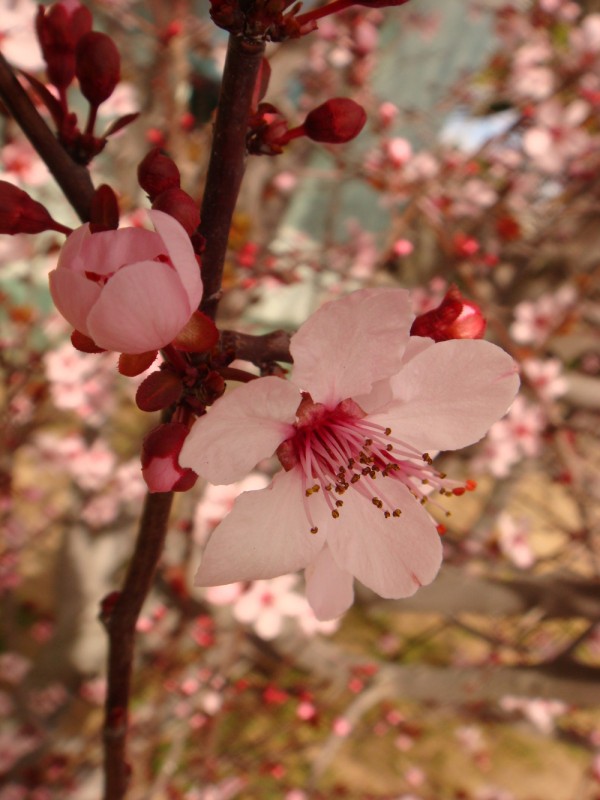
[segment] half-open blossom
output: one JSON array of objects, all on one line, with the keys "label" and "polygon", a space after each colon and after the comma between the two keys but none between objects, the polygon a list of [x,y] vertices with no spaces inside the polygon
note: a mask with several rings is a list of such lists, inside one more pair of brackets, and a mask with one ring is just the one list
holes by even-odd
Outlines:
[{"label": "half-open blossom", "polygon": [[384,598],[405,598],[433,579],[440,565],[442,550],[436,525],[424,507],[431,491],[460,494],[467,488],[449,480],[433,466],[429,452],[462,448],[479,440],[494,421],[505,413],[519,385],[514,361],[498,347],[482,340],[454,340],[437,343],[425,337],[408,337],[413,315],[408,291],[392,289],[364,289],[322,307],[292,336],[293,377],[289,381],[274,377],[259,378],[222,397],[193,427],[178,460],[214,483],[232,483],[244,475],[259,461],[275,452],[284,468],[265,489],[243,493],[209,540],[196,580],[200,586],[271,577],[306,568],[307,597],[320,620],[339,616],[353,602],[353,575]]},{"label": "half-open blossom", "polygon": [[57,268],[50,273],[50,290],[58,310],[76,330],[89,337],[101,348],[132,354],[138,354],[158,349],[170,343],[184,327],[199,304],[202,294],[202,284],[199,267],[189,238],[179,223],[162,211],[149,211],[156,232],[131,228],[91,233],[88,224],[81,226],[69,236],[60,254]]}]

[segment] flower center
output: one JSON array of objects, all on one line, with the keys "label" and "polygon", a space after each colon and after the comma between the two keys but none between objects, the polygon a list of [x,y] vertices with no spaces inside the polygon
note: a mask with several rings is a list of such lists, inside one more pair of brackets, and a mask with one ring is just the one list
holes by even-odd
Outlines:
[{"label": "flower center", "polygon": [[344,504],[343,495],[352,488],[369,500],[387,519],[400,517],[402,511],[386,498],[386,485],[383,479],[399,480],[420,503],[425,503],[432,488],[444,496],[460,495],[475,488],[475,482],[468,480],[464,485],[445,480],[447,475],[434,469],[429,455],[392,436],[392,429],[369,421],[363,409],[351,399],[345,399],[332,410],[313,401],[309,394],[303,392],[303,398],[298,408],[294,435],[279,446],[277,455],[286,472],[299,466],[303,477],[304,507],[313,533],[317,533],[308,501],[319,493],[323,496],[333,518],[338,520]]}]

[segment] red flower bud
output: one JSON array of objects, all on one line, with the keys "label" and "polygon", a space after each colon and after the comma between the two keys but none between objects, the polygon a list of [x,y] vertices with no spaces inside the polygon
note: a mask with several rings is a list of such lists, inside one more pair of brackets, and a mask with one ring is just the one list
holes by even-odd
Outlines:
[{"label": "red flower bud", "polygon": [[84,6],[71,2],[67,4],[59,2],[54,4],[48,10],[43,6],[39,7],[36,19],[36,31],[44,59],[47,65],[48,80],[58,88],[66,88],[71,82],[75,73],[75,50],[80,38],[92,29],[92,16],[89,10]]},{"label": "red flower bud", "polygon": [[57,225],[43,205],[33,199],[25,192],[12,184],[5,181],[0,181],[0,233],[6,234],[29,233],[38,233],[44,231],[57,229]]},{"label": "red flower bud", "polygon": [[152,208],[168,214],[176,219],[190,236],[194,233],[200,222],[200,212],[195,202],[186,192],[179,188],[172,188],[160,193],[154,200]]},{"label": "red flower bud", "polygon": [[410,331],[410,335],[428,337],[437,342],[453,339],[478,339],[483,337],[486,326],[486,321],[480,308],[475,304],[464,299],[457,287],[454,285],[449,288],[441,303],[437,308],[420,315],[414,320]]},{"label": "red flower bud", "polygon": [[196,483],[198,476],[193,470],[181,467],[178,462],[178,457],[188,433],[188,427],[182,423],[165,423],[152,430],[144,439],[141,454],[142,474],[148,486],[150,492],[187,491]]},{"label": "red flower bud", "polygon": [[92,31],[85,34],[78,42],[75,53],[75,73],[79,81],[82,93],[93,107],[97,107],[111,95],[120,79],[120,57],[117,49],[111,38],[105,34],[98,32]]},{"label": "red flower bud", "polygon": [[178,167],[172,159],[160,152],[160,148],[153,148],[138,165],[138,181],[140,186],[148,195],[150,199],[154,200],[156,196],[167,190],[180,187],[180,173]]},{"label": "red flower bud", "polygon": [[303,127],[305,135],[317,142],[332,143],[343,143],[349,141],[357,136],[363,128],[367,118],[364,109],[356,102],[348,98],[332,98],[311,111],[306,118]]}]

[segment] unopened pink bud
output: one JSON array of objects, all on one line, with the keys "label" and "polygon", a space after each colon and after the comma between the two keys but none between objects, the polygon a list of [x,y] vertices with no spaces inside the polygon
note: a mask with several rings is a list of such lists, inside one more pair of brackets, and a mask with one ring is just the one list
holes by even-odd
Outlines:
[{"label": "unopened pink bud", "polygon": [[153,205],[153,209],[161,211],[168,214],[176,219],[190,236],[196,231],[200,221],[200,212],[194,200],[183,190],[179,188],[172,188],[160,193],[154,200]]},{"label": "unopened pink bud", "polygon": [[153,148],[138,165],[138,181],[142,189],[148,194],[149,198],[153,200],[160,194],[168,190],[180,187],[180,173],[178,167],[172,159],[162,153],[159,148]]},{"label": "unopened pink bud", "polygon": [[6,181],[0,181],[0,233],[6,234],[29,233],[39,233],[47,230],[56,229],[56,224],[44,206],[30,197],[25,191]]},{"label": "unopened pink bud", "polygon": [[141,454],[142,474],[151,493],[175,491],[187,491],[196,483],[198,476],[191,468],[184,468],[179,465],[178,458],[189,430],[183,423],[165,423],[152,430],[144,439]]},{"label": "unopened pink bud", "polygon": [[447,292],[441,303],[437,308],[420,315],[414,320],[410,331],[410,335],[428,337],[437,342],[453,339],[478,339],[483,337],[486,326],[486,321],[480,308],[476,304],[464,299],[457,287],[453,285]]},{"label": "unopened pink bud", "polygon": [[357,136],[363,128],[367,118],[363,107],[349,98],[332,98],[311,111],[308,115],[303,126],[305,135],[317,142],[332,143],[343,143],[351,140]]},{"label": "unopened pink bud", "polygon": [[75,53],[75,73],[79,81],[82,93],[93,107],[97,107],[109,97],[113,92],[120,79],[120,58],[117,48],[110,37],[100,32],[90,31],[83,36],[78,42]]}]

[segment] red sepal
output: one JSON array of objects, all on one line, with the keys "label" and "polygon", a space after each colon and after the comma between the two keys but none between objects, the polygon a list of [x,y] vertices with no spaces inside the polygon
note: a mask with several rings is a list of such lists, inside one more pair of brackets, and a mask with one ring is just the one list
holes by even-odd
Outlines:
[{"label": "red sepal", "polygon": [[219,332],[211,318],[197,310],[190,318],[188,322],[175,338],[172,343],[174,347],[185,352],[205,352],[209,351],[218,343],[219,337]]},{"label": "red sepal", "polygon": [[98,347],[91,338],[77,330],[74,330],[71,335],[71,342],[74,348],[82,352],[90,354],[106,352],[105,349]]},{"label": "red sepal", "polygon": [[139,354],[121,354],[119,358],[118,367],[119,374],[129,377],[134,377],[141,374],[150,367],[155,360],[158,354],[158,350],[154,350]]},{"label": "red sepal", "polygon": [[136,393],[136,403],[141,410],[149,412],[161,410],[178,401],[181,396],[183,389],[183,385],[181,379],[173,372],[169,370],[159,370],[149,375],[140,385]]},{"label": "red sepal", "polygon": [[110,230],[114,230],[118,229],[119,223],[119,210],[117,198],[112,188],[105,183],[97,188],[92,198],[90,216],[90,231],[93,233]]}]

